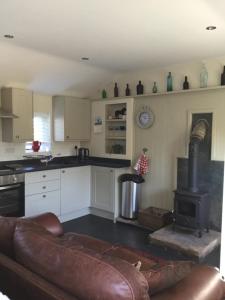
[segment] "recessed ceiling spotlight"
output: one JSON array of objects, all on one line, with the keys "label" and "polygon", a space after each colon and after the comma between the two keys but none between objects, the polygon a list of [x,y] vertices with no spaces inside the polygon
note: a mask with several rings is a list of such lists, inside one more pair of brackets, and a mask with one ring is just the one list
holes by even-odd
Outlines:
[{"label": "recessed ceiling spotlight", "polygon": [[4,37],[9,39],[13,39],[14,37],[14,35],[9,34],[5,34]]},{"label": "recessed ceiling spotlight", "polygon": [[89,57],[82,57],[81,60],[88,61],[89,59]]},{"label": "recessed ceiling spotlight", "polygon": [[216,26],[207,26],[206,29],[207,30],[211,31],[216,29]]}]

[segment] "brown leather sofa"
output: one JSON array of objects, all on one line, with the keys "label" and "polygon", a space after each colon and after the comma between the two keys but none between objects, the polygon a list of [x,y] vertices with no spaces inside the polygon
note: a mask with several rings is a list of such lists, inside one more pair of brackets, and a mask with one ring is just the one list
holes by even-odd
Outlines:
[{"label": "brown leather sofa", "polygon": [[0,290],[14,300],[101,300],[173,300],[219,300],[225,298],[225,285],[216,269],[206,266],[195,265],[190,262],[180,262],[164,261],[145,253],[119,245],[114,245],[83,235],[72,233],[64,234],[61,224],[55,215],[48,213],[33,218],[21,219],[0,217]]}]

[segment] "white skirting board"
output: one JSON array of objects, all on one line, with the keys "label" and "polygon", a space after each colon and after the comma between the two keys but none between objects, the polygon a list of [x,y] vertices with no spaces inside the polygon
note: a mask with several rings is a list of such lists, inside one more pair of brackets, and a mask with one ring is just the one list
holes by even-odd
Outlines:
[{"label": "white skirting board", "polygon": [[101,217],[108,219],[113,220],[113,213],[108,212],[106,211],[91,207],[88,207],[86,208],[72,212],[68,214],[62,215],[59,218],[61,223],[65,222],[81,217],[90,214]]},{"label": "white skirting board", "polygon": [[86,208],[85,208],[78,210],[75,211],[67,214],[61,215],[59,218],[61,223],[66,222],[80,217],[90,214],[90,208],[88,207]]},{"label": "white skirting board", "polygon": [[99,209],[92,207],[90,207],[90,214],[101,217],[112,220],[114,219],[114,214],[110,212]]}]

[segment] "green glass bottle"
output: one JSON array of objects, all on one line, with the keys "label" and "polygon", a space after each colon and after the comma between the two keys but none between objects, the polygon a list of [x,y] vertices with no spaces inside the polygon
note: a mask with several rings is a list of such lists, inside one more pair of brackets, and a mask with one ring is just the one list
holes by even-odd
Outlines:
[{"label": "green glass bottle", "polygon": [[172,75],[170,71],[167,77],[167,90],[168,92],[173,91],[173,90]]},{"label": "green glass bottle", "polygon": [[103,89],[102,92],[102,97],[103,99],[107,98],[107,93],[105,89]]},{"label": "green glass bottle", "polygon": [[157,93],[157,91],[158,91],[156,82],[154,82],[152,90],[152,93]]}]

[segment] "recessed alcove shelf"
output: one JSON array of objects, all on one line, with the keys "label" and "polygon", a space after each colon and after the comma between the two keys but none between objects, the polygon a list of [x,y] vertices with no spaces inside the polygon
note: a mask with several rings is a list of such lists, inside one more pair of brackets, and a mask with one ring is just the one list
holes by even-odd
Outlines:
[{"label": "recessed alcove shelf", "polygon": [[203,88],[199,88],[184,90],[177,90],[170,92],[164,92],[152,93],[140,95],[126,96],[118,97],[114,98],[107,98],[107,100],[119,99],[132,98],[136,99],[146,97],[165,96],[177,94],[192,93],[207,91],[214,90],[225,89],[225,86],[209,86],[211,87]]}]

